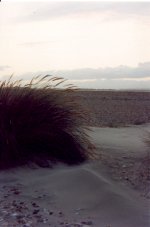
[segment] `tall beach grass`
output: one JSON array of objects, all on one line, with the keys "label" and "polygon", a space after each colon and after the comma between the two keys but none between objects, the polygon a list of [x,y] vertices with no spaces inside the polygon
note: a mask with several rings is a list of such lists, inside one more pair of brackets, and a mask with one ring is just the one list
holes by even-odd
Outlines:
[{"label": "tall beach grass", "polygon": [[77,100],[69,95],[77,89],[74,86],[67,84],[63,78],[46,75],[43,77],[35,77],[28,83],[23,84],[23,80],[17,80],[15,81],[11,78],[5,81],[1,81],[0,86],[0,169],[13,167],[23,165],[32,162],[42,166],[48,166],[49,162],[62,162],[70,165],[82,163],[92,155],[94,147],[88,135],[88,129],[86,125],[86,117],[88,113]]}]

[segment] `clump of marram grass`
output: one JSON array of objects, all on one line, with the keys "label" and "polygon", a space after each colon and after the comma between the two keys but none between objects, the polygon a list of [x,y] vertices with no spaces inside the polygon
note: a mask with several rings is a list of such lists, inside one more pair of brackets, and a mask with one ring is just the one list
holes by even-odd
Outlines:
[{"label": "clump of marram grass", "polygon": [[[85,123],[87,114],[74,97],[69,94],[77,89],[71,85],[64,85],[64,78],[52,77],[48,75],[44,77],[35,77],[28,83],[22,85],[23,80],[12,81],[12,78],[6,81],[0,82],[0,168],[8,168],[23,165],[32,162],[36,163],[42,166],[48,166],[49,160],[52,162],[62,162],[70,165],[73,164],[79,164],[86,160],[92,152],[94,146],[91,143],[87,133],[88,128],[87,128]],[[60,84],[64,86],[60,89]]]}]

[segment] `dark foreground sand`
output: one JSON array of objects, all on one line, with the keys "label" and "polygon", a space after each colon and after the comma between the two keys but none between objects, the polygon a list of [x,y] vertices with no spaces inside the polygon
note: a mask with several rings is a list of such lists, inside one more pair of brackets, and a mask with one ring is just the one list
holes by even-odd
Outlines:
[{"label": "dark foreground sand", "polygon": [[47,226],[57,227],[61,226],[66,227],[86,227],[90,226],[99,227],[150,227],[149,178],[149,171],[145,161],[149,151],[144,141],[144,139],[150,129],[150,124],[146,125],[118,128],[93,128],[93,132],[90,133],[97,148],[97,160],[91,161],[80,166],[74,167],[67,167],[60,164],[54,168],[50,169],[35,168],[31,169],[27,167],[0,172],[0,227],[11,227],[15,226],[20,227],[25,227],[29,226],[38,227],[49,227]]}]

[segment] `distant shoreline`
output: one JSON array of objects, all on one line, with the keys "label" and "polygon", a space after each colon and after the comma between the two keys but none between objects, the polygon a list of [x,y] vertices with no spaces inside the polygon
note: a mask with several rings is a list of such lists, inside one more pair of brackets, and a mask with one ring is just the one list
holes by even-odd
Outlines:
[{"label": "distant shoreline", "polygon": [[110,92],[108,91],[115,92],[148,92],[149,94],[150,90],[150,89],[148,90],[142,89],[144,90],[140,89],[98,89],[84,88],[78,88],[79,91],[103,91]]}]

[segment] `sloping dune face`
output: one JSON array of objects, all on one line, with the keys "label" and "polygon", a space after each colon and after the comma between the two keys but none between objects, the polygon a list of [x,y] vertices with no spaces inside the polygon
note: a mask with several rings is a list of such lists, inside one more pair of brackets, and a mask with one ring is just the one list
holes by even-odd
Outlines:
[{"label": "sloping dune face", "polygon": [[[71,227],[75,226],[82,227],[104,227],[108,226],[115,227],[149,227],[149,203],[147,201],[132,190],[123,184],[119,184],[115,181],[112,181],[110,176],[103,174],[103,165],[96,169],[96,162],[73,167],[68,167],[59,165],[52,169],[44,168],[31,169],[27,168],[17,168],[12,171],[1,171],[0,176],[1,188],[0,193],[1,201],[0,205],[1,213],[1,226],[27,226],[39,227],[44,226]],[[37,211],[39,215],[35,215]]]},{"label": "sloping dune face", "polygon": [[59,88],[60,84],[66,83],[63,78],[53,77],[47,75],[47,76],[41,78],[37,77],[33,78],[29,83],[22,86],[21,81],[12,81],[11,77],[8,81],[1,82],[0,89],[0,168],[7,168],[20,165],[25,164],[31,161],[43,166],[48,165],[47,159],[54,162],[59,161],[69,164],[78,164],[86,160],[88,156],[88,147],[93,147],[87,134],[88,129],[85,125],[86,117],[86,111],[81,107],[80,103],[71,98],[70,93],[76,89],[71,85],[64,85],[64,87]]}]

